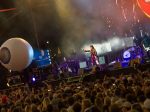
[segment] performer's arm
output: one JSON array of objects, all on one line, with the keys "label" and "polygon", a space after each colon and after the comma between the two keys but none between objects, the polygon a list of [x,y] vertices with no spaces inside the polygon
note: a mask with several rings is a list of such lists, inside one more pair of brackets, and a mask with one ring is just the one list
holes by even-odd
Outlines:
[{"label": "performer's arm", "polygon": [[84,52],[90,52],[90,50],[84,50]]}]

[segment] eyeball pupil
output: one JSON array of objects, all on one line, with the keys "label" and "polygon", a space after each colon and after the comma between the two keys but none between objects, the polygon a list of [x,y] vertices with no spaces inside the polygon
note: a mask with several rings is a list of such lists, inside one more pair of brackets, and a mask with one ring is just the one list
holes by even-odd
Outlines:
[{"label": "eyeball pupil", "polygon": [[5,63],[3,64],[8,64],[10,62],[11,56],[10,50],[6,47],[4,47],[0,49],[0,58],[1,62]]}]

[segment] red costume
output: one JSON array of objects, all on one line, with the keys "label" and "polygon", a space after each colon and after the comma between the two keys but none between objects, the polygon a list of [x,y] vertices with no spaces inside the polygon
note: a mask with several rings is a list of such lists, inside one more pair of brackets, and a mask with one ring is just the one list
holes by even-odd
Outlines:
[{"label": "red costume", "polygon": [[85,50],[85,52],[90,52],[91,54],[91,61],[92,65],[96,65],[99,64],[98,60],[97,56],[98,58],[96,50],[93,45],[89,46],[91,47],[91,50]]}]

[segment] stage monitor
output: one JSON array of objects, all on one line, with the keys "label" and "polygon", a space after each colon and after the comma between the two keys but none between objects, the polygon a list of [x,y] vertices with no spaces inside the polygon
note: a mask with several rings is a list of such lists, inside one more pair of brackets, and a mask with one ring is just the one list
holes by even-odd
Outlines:
[{"label": "stage monitor", "polygon": [[80,68],[87,68],[87,64],[86,61],[84,62],[80,62],[79,64]]},{"label": "stage monitor", "polygon": [[106,57],[103,56],[99,57],[99,63],[101,64],[105,64],[106,63],[105,58]]}]

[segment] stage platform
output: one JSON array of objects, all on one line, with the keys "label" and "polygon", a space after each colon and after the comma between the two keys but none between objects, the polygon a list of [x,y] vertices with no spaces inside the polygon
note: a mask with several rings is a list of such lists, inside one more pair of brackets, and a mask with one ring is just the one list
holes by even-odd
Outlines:
[{"label": "stage platform", "polygon": [[83,75],[71,77],[57,80],[50,81],[46,81],[49,83],[53,85],[59,85],[60,82],[65,82],[69,83],[82,82],[80,83],[85,82],[92,82],[90,81],[94,82],[94,81],[99,79],[103,79],[106,74],[109,77],[114,76],[116,77],[120,75],[130,75],[138,73],[137,69],[138,70],[140,70],[142,72],[148,70],[150,70],[150,63],[146,63],[148,64],[142,64],[137,67],[138,68],[130,67],[118,69],[109,70],[99,71],[95,73],[90,72],[93,70],[91,70],[87,72],[87,69],[85,69],[85,73]]}]

